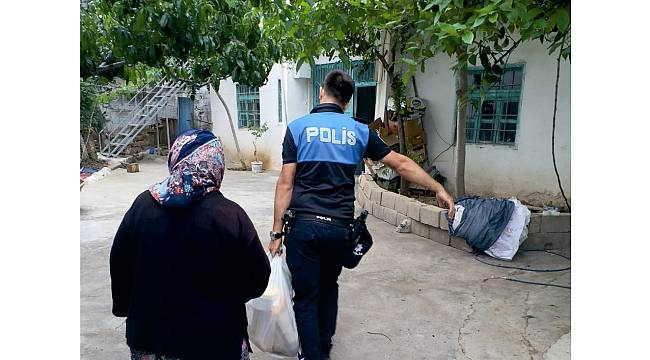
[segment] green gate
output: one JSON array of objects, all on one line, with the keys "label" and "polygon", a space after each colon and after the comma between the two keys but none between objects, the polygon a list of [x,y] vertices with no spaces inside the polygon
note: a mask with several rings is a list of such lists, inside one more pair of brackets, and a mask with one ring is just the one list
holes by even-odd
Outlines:
[{"label": "green gate", "polygon": [[[351,62],[351,66],[346,68],[342,62],[322,64],[316,65],[314,69],[312,69],[312,107],[319,104],[319,89],[325,78],[328,73],[333,70],[343,70],[350,74],[355,82],[355,87],[372,86],[376,86],[376,81],[374,78],[374,63],[361,60]],[[353,96],[347,109],[346,114],[350,116],[354,116],[354,96]]]}]

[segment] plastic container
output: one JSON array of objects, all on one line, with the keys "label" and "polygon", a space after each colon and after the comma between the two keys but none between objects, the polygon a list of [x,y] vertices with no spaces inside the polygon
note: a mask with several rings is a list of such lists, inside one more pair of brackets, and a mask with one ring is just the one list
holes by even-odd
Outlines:
[{"label": "plastic container", "polygon": [[263,162],[259,161],[252,161],[251,164],[251,169],[253,173],[262,173],[263,171]]}]

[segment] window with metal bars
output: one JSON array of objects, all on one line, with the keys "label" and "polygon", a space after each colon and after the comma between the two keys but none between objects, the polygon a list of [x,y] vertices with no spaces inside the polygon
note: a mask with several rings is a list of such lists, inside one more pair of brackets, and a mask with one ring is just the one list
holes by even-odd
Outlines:
[{"label": "window with metal bars", "polygon": [[518,128],[523,74],[523,65],[508,65],[505,66],[498,82],[494,83],[484,90],[482,101],[480,87],[485,73],[482,69],[468,69],[468,86],[470,91],[468,95],[466,119],[466,143],[486,143],[508,145],[514,145]]},{"label": "window with metal bars", "polygon": [[238,124],[239,128],[258,127],[260,126],[260,111],[259,88],[236,84],[236,92],[238,115]]}]

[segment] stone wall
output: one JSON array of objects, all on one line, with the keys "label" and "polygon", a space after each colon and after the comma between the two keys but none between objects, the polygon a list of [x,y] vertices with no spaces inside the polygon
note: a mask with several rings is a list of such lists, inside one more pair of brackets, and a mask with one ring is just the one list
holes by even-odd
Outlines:
[{"label": "stone wall", "polygon": [[[408,218],[412,220],[411,232],[417,235],[454,248],[470,252],[472,251],[463,238],[448,235],[447,210],[439,207],[425,204],[410,198],[386,190],[378,186],[372,179],[371,175],[363,174],[359,176],[359,188],[356,194],[356,205],[360,208],[366,210],[375,217],[395,226]],[[528,230],[528,238],[522,245],[521,249],[561,249],[570,247],[570,214],[561,214],[557,216],[548,216],[533,212]]]}]

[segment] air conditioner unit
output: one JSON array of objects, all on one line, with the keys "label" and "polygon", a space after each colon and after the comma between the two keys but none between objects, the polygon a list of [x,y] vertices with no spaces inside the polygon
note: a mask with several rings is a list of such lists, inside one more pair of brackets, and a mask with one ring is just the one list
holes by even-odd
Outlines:
[{"label": "air conditioner unit", "polygon": [[290,65],[291,71],[292,76],[293,74],[293,78],[300,79],[310,79],[311,77],[311,69],[309,65],[309,64],[304,63],[300,66],[302,67],[297,71],[296,66],[296,64],[292,64]]}]

